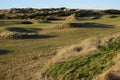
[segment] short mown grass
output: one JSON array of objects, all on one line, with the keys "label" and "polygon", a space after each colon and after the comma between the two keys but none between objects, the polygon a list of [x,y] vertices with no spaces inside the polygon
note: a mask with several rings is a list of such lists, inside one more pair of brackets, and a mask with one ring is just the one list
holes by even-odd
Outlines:
[{"label": "short mown grass", "polygon": [[100,52],[92,54],[90,54],[86,56],[81,56],[71,60],[67,62],[63,62],[54,64],[49,67],[45,72],[46,73],[43,73],[44,76],[51,77],[55,80],[91,80],[96,76],[109,68],[113,65],[114,65],[114,60],[113,60],[116,55],[117,54],[113,54],[120,49],[120,41],[116,42],[114,42],[108,43],[108,45],[104,47],[102,47],[100,48]]}]

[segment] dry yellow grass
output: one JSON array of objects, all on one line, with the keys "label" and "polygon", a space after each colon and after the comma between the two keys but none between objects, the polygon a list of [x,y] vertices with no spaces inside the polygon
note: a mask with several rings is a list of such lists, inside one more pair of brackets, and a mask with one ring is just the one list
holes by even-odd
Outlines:
[{"label": "dry yellow grass", "polygon": [[[1,76],[0,77],[1,78],[4,80],[23,80],[20,78],[23,78],[25,80],[29,79],[34,80],[33,77],[35,77],[35,80],[39,80],[40,75],[39,74],[44,67],[44,63],[45,65],[48,60],[49,63],[49,56],[54,57],[55,54],[50,53],[51,50],[52,52],[54,48],[55,50],[59,47],[69,45],[73,44],[78,45],[75,43],[80,43],[80,41],[91,36],[101,36],[101,37],[119,32],[120,31],[120,27],[119,18],[115,19],[109,19],[103,20],[105,19],[93,20],[84,20],[86,21],[81,20],[78,22],[94,22],[96,23],[113,25],[116,27],[114,28],[78,28],[70,29],[72,28],[61,30],[51,29],[45,30],[54,24],[62,23],[64,21],[58,22],[60,21],[50,24],[39,24],[35,23],[31,25],[22,25],[24,24],[9,25],[1,26],[0,28],[11,27],[11,26],[16,27],[33,28],[40,28],[44,29],[38,32],[41,34],[54,35],[57,37],[53,38],[41,39],[17,40],[0,40],[0,48],[4,50],[4,49],[9,51],[11,51],[6,54],[0,56],[1,58],[1,62],[6,63],[2,65],[0,65]],[[32,56],[33,57],[38,55],[42,55],[36,60],[32,60]],[[61,52],[61,50],[60,48],[59,51],[58,50],[57,55],[60,50]],[[66,47],[62,48],[64,49],[65,48],[66,50]],[[69,46],[68,47],[69,49]],[[37,78],[39,79],[36,79]]]},{"label": "dry yellow grass", "polygon": [[0,33],[0,39],[25,39],[34,38],[38,38],[39,36],[39,34],[35,33],[29,33],[17,32],[13,32],[5,30],[6,31],[4,31]]},{"label": "dry yellow grass", "polygon": [[52,29],[62,29],[71,28],[71,24],[69,23],[61,23],[63,24],[59,24],[52,26]]},{"label": "dry yellow grass", "polygon": [[52,62],[54,63],[68,60],[76,56],[78,56],[84,54],[84,55],[90,53],[97,51],[97,47],[99,43],[97,39],[96,41],[96,38],[93,38],[85,40],[79,44],[68,46],[63,48],[59,50],[58,51],[57,55],[55,57],[54,56],[52,60],[54,60]]},{"label": "dry yellow grass", "polygon": [[[83,41],[79,44],[76,44],[69,46],[63,48],[58,50],[57,54],[52,58],[49,60],[47,61],[49,61],[45,67],[43,68],[47,67],[45,68],[49,67],[50,64],[58,63],[60,62],[67,61],[73,58],[78,56],[85,55],[93,53],[98,52],[100,47],[102,46],[106,46],[109,42],[114,42],[120,40],[120,34],[117,34],[109,36],[102,38],[90,38]],[[120,55],[118,55],[117,59],[116,57],[116,62],[115,66],[114,66],[102,74],[101,74],[94,78],[94,80],[120,80],[120,63],[118,62],[120,59]],[[43,76],[42,75],[41,80],[53,80],[51,77]],[[60,75],[61,79],[62,80],[63,80],[61,76]],[[66,78],[65,80],[67,80]]]},{"label": "dry yellow grass", "polygon": [[61,24],[58,24],[52,27],[54,29],[60,29],[71,28],[72,26],[71,27],[71,22],[75,20],[75,14],[73,14],[71,15],[65,18],[67,19]]},{"label": "dry yellow grass", "polygon": [[84,55],[86,55],[92,53],[98,52],[100,47],[102,46],[106,46],[106,44],[110,42],[114,42],[120,40],[120,34],[116,34],[114,35],[108,36],[104,38],[90,38],[85,40],[78,44],[70,45],[72,46],[63,47],[62,49],[58,49],[57,53],[49,62],[55,63],[59,62],[66,61],[77,56]]},{"label": "dry yellow grass", "polygon": [[111,35],[106,37],[101,40],[101,44],[104,45],[109,42],[115,42],[120,40],[120,33],[116,33],[118,34]]}]

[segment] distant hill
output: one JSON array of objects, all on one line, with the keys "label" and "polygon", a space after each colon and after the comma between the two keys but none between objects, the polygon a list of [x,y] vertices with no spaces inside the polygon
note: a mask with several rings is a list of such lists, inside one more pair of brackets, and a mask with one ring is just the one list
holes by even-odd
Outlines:
[{"label": "distant hill", "polygon": [[0,10],[0,19],[42,19],[48,16],[52,16],[52,17],[54,16],[55,17],[68,16],[72,14],[76,14],[77,17],[81,17],[94,15],[99,14],[120,14],[120,11],[118,10],[111,9],[109,10],[92,10],[78,9],[70,9],[63,7],[61,8],[44,8],[40,9],[32,8],[15,8]]}]

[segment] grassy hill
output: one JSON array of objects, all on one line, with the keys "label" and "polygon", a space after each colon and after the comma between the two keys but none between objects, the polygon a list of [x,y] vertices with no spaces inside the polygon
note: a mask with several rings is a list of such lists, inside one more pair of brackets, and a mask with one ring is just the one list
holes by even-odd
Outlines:
[{"label": "grassy hill", "polygon": [[[119,65],[117,61],[119,60],[119,48],[120,48],[119,44],[120,44],[119,40],[111,42],[106,43],[106,45],[98,46],[97,45],[97,50],[94,50],[94,47],[93,47],[96,43],[105,39],[105,37],[110,36],[111,38],[106,39],[110,41],[116,39],[116,38],[111,36],[115,34],[119,35],[120,27],[120,15],[106,14],[103,15],[98,18],[98,15],[96,16],[78,17],[80,18],[71,22],[72,27],[68,28],[61,29],[57,28],[53,28],[53,26],[55,26],[59,24],[63,24],[66,20],[49,21],[52,23],[40,23],[36,20],[6,20],[0,21],[0,37],[5,35],[12,37],[12,39],[8,37],[4,39],[0,38],[0,80],[41,80],[45,80],[91,80],[95,79],[96,80],[100,79],[100,80],[104,79],[111,80],[119,80]],[[14,38],[15,34],[14,33],[17,33],[17,35],[21,35],[21,33],[26,33],[26,35],[21,36],[26,38]],[[88,39],[92,38],[94,37],[98,39],[97,42],[93,39],[87,42],[84,42],[84,40]],[[33,24],[26,24],[20,23],[23,21],[28,21],[32,23]],[[78,53],[85,48],[86,54],[82,55],[78,55],[83,53],[82,52]],[[31,37],[35,35],[30,33],[34,33],[37,34],[37,37]],[[95,41],[95,44],[90,43]],[[115,78],[116,79],[112,79],[111,76]],[[12,32],[13,34],[8,34],[9,32],[11,33]],[[78,51],[74,53],[74,50]],[[120,38],[117,36],[117,40],[118,39]],[[89,45],[89,47],[85,47],[88,45]],[[32,35],[29,36],[29,33]],[[82,46],[81,48],[81,44],[82,42]],[[115,68],[116,70],[113,69]]]}]

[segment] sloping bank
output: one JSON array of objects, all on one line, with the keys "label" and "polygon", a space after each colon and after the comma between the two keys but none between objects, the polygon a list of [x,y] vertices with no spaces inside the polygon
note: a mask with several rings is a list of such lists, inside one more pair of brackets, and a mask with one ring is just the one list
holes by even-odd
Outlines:
[{"label": "sloping bank", "polygon": [[[41,78],[43,80],[94,80],[92,79],[97,80],[101,78],[101,77],[98,78],[96,77],[105,72],[106,72],[105,76],[104,74],[104,79],[100,79],[103,80],[114,80],[108,77],[110,77],[107,72],[109,72],[108,70],[113,66],[116,64],[116,59],[118,59],[117,57],[120,50],[120,34],[116,34],[118,35],[109,36],[105,38],[100,39],[94,38],[92,38],[85,40],[79,44],[70,46],[59,50],[57,54],[50,60],[49,60],[48,64],[49,64],[47,68],[41,75],[42,75]],[[120,78],[118,79],[120,80]],[[115,80],[117,80],[116,78]]]}]

